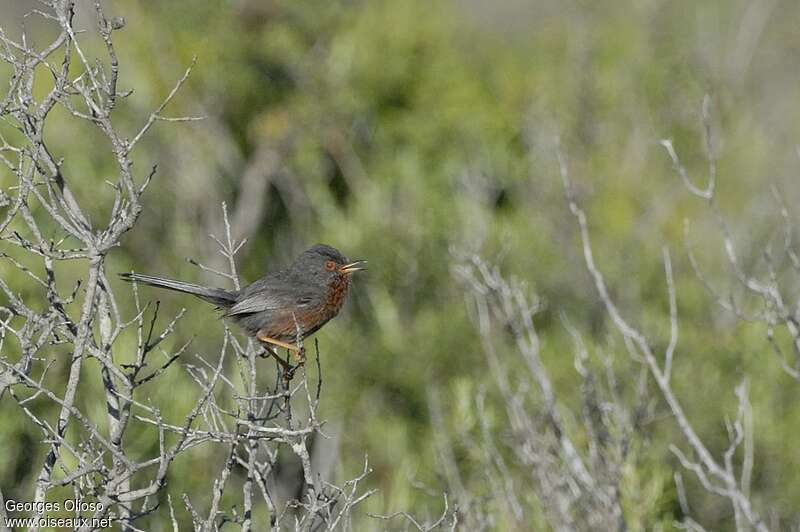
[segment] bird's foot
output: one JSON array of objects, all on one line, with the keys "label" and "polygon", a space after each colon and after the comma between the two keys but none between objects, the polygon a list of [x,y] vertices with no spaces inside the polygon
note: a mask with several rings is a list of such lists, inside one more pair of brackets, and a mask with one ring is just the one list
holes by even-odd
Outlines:
[{"label": "bird's foot", "polygon": [[284,370],[282,375],[284,386],[287,390],[294,376],[296,370],[298,366],[294,366],[288,365]]},{"label": "bird's foot", "polygon": [[294,376],[296,371],[304,366],[306,361],[305,349],[301,347],[299,351],[292,351],[297,361],[298,364],[292,365],[284,361],[284,375],[283,373],[284,381],[287,386]]},{"label": "bird's foot", "polygon": [[283,371],[284,377],[287,375],[293,376],[296,366],[291,365],[288,361],[283,359],[278,353],[277,350],[269,346],[265,346],[265,350],[259,355],[263,358],[267,358],[271,356],[281,367]]},{"label": "bird's foot", "polygon": [[[284,384],[288,387],[289,382],[293,379],[296,370],[305,364],[305,350],[302,345],[297,346],[258,334],[257,339],[261,342],[265,349],[265,354],[273,357],[279,364],[283,371],[283,378]],[[290,364],[288,355],[285,360],[278,355],[277,347],[284,347],[288,351],[293,353],[297,361],[296,365]]]}]

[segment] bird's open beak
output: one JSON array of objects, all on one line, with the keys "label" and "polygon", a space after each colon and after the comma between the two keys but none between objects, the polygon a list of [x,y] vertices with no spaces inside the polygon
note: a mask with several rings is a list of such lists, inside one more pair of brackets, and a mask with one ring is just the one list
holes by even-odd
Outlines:
[{"label": "bird's open beak", "polygon": [[351,274],[357,271],[364,270],[366,269],[365,265],[367,261],[363,260],[359,260],[342,266],[339,269],[340,273],[347,274]]}]

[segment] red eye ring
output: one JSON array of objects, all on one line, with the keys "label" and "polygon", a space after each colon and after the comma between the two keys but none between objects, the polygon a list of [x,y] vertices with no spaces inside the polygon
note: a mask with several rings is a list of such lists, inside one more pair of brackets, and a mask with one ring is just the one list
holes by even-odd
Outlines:
[{"label": "red eye ring", "polygon": [[336,266],[336,264],[334,261],[330,260],[329,260],[325,262],[325,269],[329,271],[331,271],[335,270]]}]

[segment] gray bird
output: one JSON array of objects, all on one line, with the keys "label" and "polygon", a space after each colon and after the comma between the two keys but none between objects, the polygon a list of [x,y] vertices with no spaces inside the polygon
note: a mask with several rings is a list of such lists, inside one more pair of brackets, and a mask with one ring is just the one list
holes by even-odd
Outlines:
[{"label": "gray bird", "polygon": [[317,331],[340,311],[348,293],[353,273],[364,269],[365,261],[350,261],[336,249],[324,244],[317,244],[299,255],[287,269],[268,273],[260,279],[238,291],[204,286],[172,279],[134,273],[123,273],[119,276],[124,280],[191,294],[216,305],[224,311],[223,316],[230,319],[238,325],[249,335],[268,345],[282,347],[299,353],[302,340]]}]

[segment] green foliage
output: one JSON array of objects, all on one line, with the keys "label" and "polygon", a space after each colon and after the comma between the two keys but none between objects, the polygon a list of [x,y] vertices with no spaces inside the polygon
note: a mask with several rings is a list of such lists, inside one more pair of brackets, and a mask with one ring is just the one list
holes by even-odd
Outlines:
[{"label": "green foliage", "polygon": [[[471,2],[302,2],[276,0],[229,2],[117,2],[112,6],[129,21],[117,40],[125,86],[137,90],[118,111],[134,127],[169,90],[194,55],[199,65],[169,113],[208,114],[208,121],[159,128],[140,165],[160,164],[141,223],[110,258],[112,267],[211,281],[184,261],[185,257],[214,261],[206,235],[221,230],[219,202],[242,203],[240,180],[250,158],[263,146],[275,147],[282,158],[282,177],[266,187],[264,212],[239,259],[243,277],[253,280],[316,241],[331,243],[352,257],[369,259],[370,271],[357,282],[347,311],[317,335],[322,349],[323,413],[341,435],[339,474],[355,473],[367,452],[374,472],[369,481],[381,490],[368,504],[369,511],[385,513],[400,509],[439,512],[441,503],[412,487],[411,478],[440,490],[445,487],[430,424],[427,391],[440,390],[451,435],[479,431],[473,408],[478,389],[490,389],[488,402],[498,402],[478,339],[451,271],[457,251],[477,251],[530,284],[546,305],[536,321],[545,342],[543,358],[567,404],[577,378],[560,311],[585,332],[592,347],[612,351],[620,367],[628,363],[623,345],[608,348],[608,323],[583,267],[580,249],[557,174],[554,139],[558,134],[587,211],[600,262],[623,312],[655,338],[668,340],[668,306],[660,248],[669,244],[675,258],[681,331],[674,380],[692,420],[717,452],[726,446],[722,417],[735,411],[734,386],[749,374],[756,421],[756,493],[790,515],[800,494],[792,437],[800,428],[794,408],[799,395],[770,352],[763,329],[738,325],[715,306],[694,277],[683,249],[684,218],[690,218],[702,263],[726,289],[731,275],[723,269],[718,234],[703,204],[686,193],[657,140],[671,136],[691,174],[701,183],[705,173],[700,104],[704,93],[712,93],[720,145],[721,204],[745,243],[756,242],[776,227],[764,178],[788,181],[799,124],[792,63],[798,35],[781,20],[768,20],[771,28],[744,71],[732,68],[741,13],[727,2],[638,2],[632,6],[544,1],[529,9],[510,1],[494,10]],[[662,442],[680,439],[668,418],[649,425],[624,473],[625,511],[633,529],[668,529],[679,513],[670,467],[676,463]],[[49,132],[79,198],[112,197],[103,182],[110,155],[89,133],[53,124]],[[190,309],[172,343],[193,338],[196,351],[216,344],[221,327],[208,306],[178,295],[141,291],[146,298],[163,298],[164,310]],[[181,399],[195,384],[181,371],[172,371],[146,393],[173,400],[171,415],[180,418],[191,406]],[[732,517],[686,475],[695,510],[712,530],[729,527]],[[21,422],[0,426],[0,445],[10,453],[33,452],[36,429]],[[0,482],[4,487],[30,482],[39,465],[17,459],[0,462]],[[465,487],[479,495],[487,489],[477,458],[456,445]],[[178,461],[169,483],[210,482],[214,469]],[[0,275],[25,291],[26,280],[4,269]],[[158,443],[152,434],[141,434],[142,455]],[[89,409],[95,400],[87,394],[80,407]],[[501,355],[516,364],[511,348]]]}]

